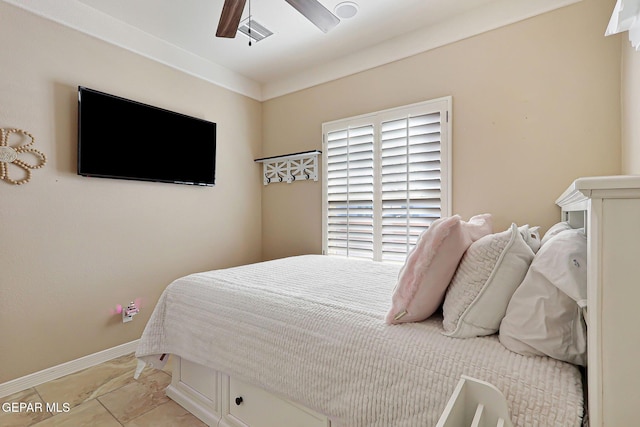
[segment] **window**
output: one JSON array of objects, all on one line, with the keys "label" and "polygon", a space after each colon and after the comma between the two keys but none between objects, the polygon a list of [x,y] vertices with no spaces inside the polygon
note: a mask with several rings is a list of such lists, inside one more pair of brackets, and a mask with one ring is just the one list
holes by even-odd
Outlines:
[{"label": "window", "polygon": [[450,214],[450,172],[451,96],[421,103],[323,124],[323,210],[323,252],[327,254],[370,259],[380,261],[403,261],[421,233],[436,219]]}]

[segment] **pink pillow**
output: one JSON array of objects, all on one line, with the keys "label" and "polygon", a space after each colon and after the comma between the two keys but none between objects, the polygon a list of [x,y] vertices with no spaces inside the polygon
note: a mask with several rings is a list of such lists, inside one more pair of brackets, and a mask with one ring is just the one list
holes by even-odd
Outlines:
[{"label": "pink pillow", "polygon": [[468,222],[462,221],[459,215],[439,219],[433,222],[430,227],[421,234],[415,246],[408,255],[399,275],[392,298],[392,306],[387,315],[385,321],[390,324],[422,321],[431,316],[441,304],[448,286],[464,253],[473,242],[484,236],[492,233],[492,219],[490,214],[483,214],[472,217]]}]

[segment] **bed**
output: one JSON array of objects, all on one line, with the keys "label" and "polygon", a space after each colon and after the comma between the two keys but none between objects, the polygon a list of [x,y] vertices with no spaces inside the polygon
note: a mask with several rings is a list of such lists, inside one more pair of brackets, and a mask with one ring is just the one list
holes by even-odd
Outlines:
[{"label": "bed", "polygon": [[328,416],[332,426],[434,426],[462,374],[494,384],[507,396],[515,425],[579,426],[583,410],[581,374],[576,367],[553,359],[524,357],[506,350],[495,337],[459,340],[442,335],[442,318],[437,314],[425,322],[396,325],[385,325],[384,318],[399,266],[317,255],[306,255],[245,266],[190,275],[173,282],[163,294],[139,344],[138,357],[162,354],[174,354],[185,360],[211,368]]},{"label": "bed", "polygon": [[[437,313],[423,321],[388,326],[384,321],[400,266],[318,255],[308,255],[189,275],[170,284],[162,295],[143,334],[136,354],[144,363],[160,369],[170,355],[174,362],[173,381],[166,393],[209,425],[253,427],[258,426],[435,426],[461,379],[466,376],[490,383],[505,397],[513,426],[579,426],[588,419],[593,426],[633,424],[633,386],[639,373],[631,356],[620,355],[621,344],[610,340],[611,352],[601,345],[612,325],[602,319],[610,300],[602,296],[602,285],[611,282],[611,267],[615,266],[616,287],[631,285],[629,273],[640,273],[638,265],[627,257],[603,256],[602,243],[625,239],[625,233],[615,232],[623,220],[629,222],[639,213],[640,177],[608,177],[576,180],[557,201],[568,224],[586,229],[589,248],[589,341],[588,416],[585,407],[583,376],[577,366],[545,356],[524,356],[505,349],[496,335],[463,339],[444,336],[442,315]],[[621,296],[613,298],[618,305],[631,304]],[[632,233],[640,235],[637,225]]]}]

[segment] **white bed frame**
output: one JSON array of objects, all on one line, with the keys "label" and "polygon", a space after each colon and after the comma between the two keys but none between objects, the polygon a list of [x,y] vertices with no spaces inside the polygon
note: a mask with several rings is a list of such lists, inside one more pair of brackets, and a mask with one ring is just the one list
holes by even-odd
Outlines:
[{"label": "white bed frame", "polygon": [[584,177],[576,180],[555,202],[562,208],[562,219],[569,222],[573,227],[585,227],[587,233],[588,255],[588,306],[587,310],[588,338],[588,403],[589,423],[590,427],[627,426],[638,425],[638,386],[640,379],[640,364],[637,359],[640,354],[640,341],[637,330],[640,325],[640,311],[637,306],[640,296],[640,176]]},{"label": "white bed frame", "polygon": [[318,427],[330,427],[330,422],[328,418],[300,405],[253,386],[234,379],[225,374],[171,355],[173,362],[172,381],[166,391],[167,395],[209,426],[232,427],[287,427],[291,426]]},{"label": "white bed frame", "polygon": [[[588,247],[588,307],[586,315],[588,326],[588,418],[590,427],[627,426],[637,425],[638,399],[636,395],[640,378],[640,363],[636,360],[640,352],[640,341],[635,328],[640,327],[640,310],[636,306],[640,298],[640,176],[580,177],[555,202],[561,209],[561,218],[577,228],[586,227]],[[266,427],[285,426],[330,427],[329,419],[308,409],[231,378],[223,373],[175,357],[172,383],[166,394],[210,426],[233,427]],[[466,419],[464,425],[490,425],[474,421],[479,406],[491,406],[485,412],[502,414],[505,402],[498,397],[490,403],[485,402],[481,405],[474,399],[467,399],[465,404],[458,403],[464,399],[464,390],[477,388],[477,383],[463,379],[451,399],[438,425],[442,426],[459,425],[454,419]]]}]

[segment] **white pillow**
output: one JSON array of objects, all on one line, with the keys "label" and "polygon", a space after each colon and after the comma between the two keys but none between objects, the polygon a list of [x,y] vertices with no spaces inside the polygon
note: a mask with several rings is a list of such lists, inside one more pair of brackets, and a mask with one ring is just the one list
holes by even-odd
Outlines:
[{"label": "white pillow", "polygon": [[582,312],[587,300],[587,249],[586,236],[583,229],[576,230],[572,229],[562,231],[551,238],[543,245],[533,261],[524,281],[514,294],[508,306],[506,314],[500,326],[500,340],[503,345],[512,351],[525,355],[544,355],[586,367],[586,326]]},{"label": "white pillow", "polygon": [[531,227],[527,224],[519,227],[518,226],[518,230],[522,235],[524,239],[527,244],[532,250],[535,254],[538,251],[541,245],[541,241],[539,231],[540,226]]},{"label": "white pillow", "polygon": [[573,229],[568,222],[559,222],[550,227],[544,235],[541,241],[541,246],[547,242],[554,236],[564,231]]},{"label": "white pillow", "polygon": [[453,337],[466,338],[493,334],[497,332],[511,297],[524,278],[535,253],[525,241],[516,224],[512,224],[510,228],[503,232],[484,236],[472,244],[462,258],[446,294],[443,306],[443,327],[446,335]]}]

